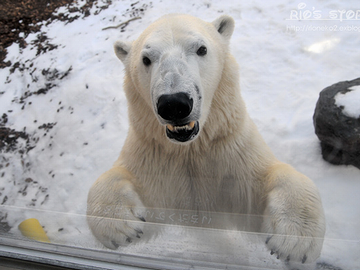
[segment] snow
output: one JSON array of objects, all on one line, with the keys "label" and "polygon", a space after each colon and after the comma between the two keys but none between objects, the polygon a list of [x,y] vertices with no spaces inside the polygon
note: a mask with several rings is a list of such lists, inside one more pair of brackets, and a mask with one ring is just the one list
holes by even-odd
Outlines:
[{"label": "snow", "polygon": [[[104,249],[92,236],[87,226],[85,217],[87,194],[90,187],[100,174],[110,168],[117,158],[126,137],[128,127],[126,99],[122,90],[123,67],[114,54],[112,46],[117,39],[131,40],[136,38],[150,23],[163,14],[176,12],[192,14],[210,22],[222,14],[230,14],[237,22],[230,49],[240,65],[240,81],[243,95],[249,112],[264,138],[279,159],[290,164],[313,180],[319,188],[325,210],[327,230],[322,254],[318,261],[344,269],[358,269],[360,262],[360,170],[351,166],[336,166],[326,163],[322,158],[318,139],[314,133],[312,117],[320,90],[339,81],[351,80],[359,76],[360,55],[358,51],[360,22],[356,20],[332,20],[330,16],[334,10],[355,10],[359,3],[355,0],[346,2],[309,0],[302,4],[290,0],[252,1],[193,1],[132,1],[113,1],[111,6],[94,16],[96,6],[90,11],[91,15],[68,24],[57,20],[40,29],[57,48],[38,55],[34,44],[37,34],[29,35],[26,39],[28,46],[21,50],[16,43],[9,47],[6,61],[23,63],[24,70],[17,69],[10,74],[10,68],[0,69],[0,75],[3,85],[0,96],[0,116],[6,113],[8,118],[6,126],[18,131],[26,130],[31,136],[30,144],[37,145],[27,153],[1,153],[0,182],[0,212],[8,214],[6,220],[12,228],[10,232],[13,236],[22,237],[16,226],[25,219],[34,217],[40,220],[52,242],[67,245],[95,249]],[[142,254],[149,257],[175,258],[280,269],[282,264],[270,256],[263,243],[254,241],[252,234],[226,230],[211,230],[211,237],[198,234],[192,238],[183,233],[197,230],[165,226],[164,234],[143,244],[133,245],[115,252],[127,254]],[[347,113],[359,115],[360,90],[357,88],[346,94],[337,97],[337,102]],[[291,18],[292,11],[307,11],[321,10],[321,21],[313,12],[308,20]],[[46,83],[54,84],[45,95],[30,95],[20,104],[12,100],[45,87]],[[123,33],[118,29],[101,30],[128,20],[133,16],[141,16],[141,20],[131,21]],[[203,236],[209,245],[195,241]],[[49,123],[53,124],[52,128],[38,128]],[[218,244],[226,239],[227,248]],[[63,6],[56,13],[67,12]],[[22,149],[27,142],[22,141]]]},{"label": "snow", "polygon": [[335,104],[339,107],[343,107],[343,113],[348,116],[356,119],[360,117],[360,103],[359,105],[360,97],[360,86],[354,86],[349,88],[348,87],[349,92],[343,93],[338,93],[335,97]]}]

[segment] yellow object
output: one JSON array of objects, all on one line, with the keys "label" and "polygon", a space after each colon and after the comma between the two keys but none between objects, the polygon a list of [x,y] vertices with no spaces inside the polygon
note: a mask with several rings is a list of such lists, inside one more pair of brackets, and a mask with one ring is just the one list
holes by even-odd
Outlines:
[{"label": "yellow object", "polygon": [[38,220],[34,218],[29,218],[31,219],[24,220],[18,227],[21,232],[25,237],[42,242],[50,243],[50,241]]}]

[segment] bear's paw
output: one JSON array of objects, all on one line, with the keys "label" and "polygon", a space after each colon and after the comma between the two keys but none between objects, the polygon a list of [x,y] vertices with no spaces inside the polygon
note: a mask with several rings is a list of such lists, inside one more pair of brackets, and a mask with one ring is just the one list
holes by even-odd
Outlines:
[{"label": "bear's paw", "polygon": [[270,194],[270,201],[265,211],[265,215],[263,223],[263,232],[265,232],[267,236],[265,243],[269,249],[271,255],[275,255],[279,259],[288,262],[310,263],[315,261],[320,255],[324,239],[325,227],[325,221],[322,212],[317,209],[317,207],[309,207],[306,205],[297,205],[291,202],[285,203],[280,203],[279,196],[274,193]]},{"label": "bear's paw", "polygon": [[145,209],[138,195],[134,190],[131,183],[128,183],[129,187],[125,184],[122,183],[121,188],[110,189],[106,190],[106,194],[99,196],[100,190],[94,186],[89,195],[87,215],[87,220],[90,228],[95,237],[106,247],[112,249],[116,249],[120,246],[125,246],[137,239],[142,238],[145,219]]}]

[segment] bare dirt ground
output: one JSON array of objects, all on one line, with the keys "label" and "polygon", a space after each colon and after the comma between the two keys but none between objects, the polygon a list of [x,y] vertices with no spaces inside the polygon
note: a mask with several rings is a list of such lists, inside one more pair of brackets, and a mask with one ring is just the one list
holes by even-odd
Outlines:
[{"label": "bare dirt ground", "polygon": [[[14,43],[18,44],[20,49],[29,45],[26,41],[27,36],[32,33],[37,33],[37,39],[30,45],[36,47],[37,55],[57,48],[58,45],[50,43],[45,33],[40,32],[41,26],[49,24],[54,20],[58,20],[70,23],[77,19],[89,16],[91,8],[96,5],[97,9],[95,13],[107,8],[111,4],[111,0],[1,0],[0,3],[0,68],[10,67],[10,75],[17,69],[22,71],[26,69],[23,64],[17,62],[5,61],[7,53],[7,48]],[[11,152],[17,149],[16,145],[18,137],[29,141],[29,135],[22,131],[16,131],[6,127],[7,119],[7,114],[3,113],[0,117],[0,152]],[[48,82],[45,87],[31,93],[26,92],[24,96],[19,97],[18,103],[23,104],[25,99],[29,96],[35,94],[35,95],[44,94],[55,85]],[[68,6],[68,13],[55,14],[56,9],[62,6]],[[57,78],[62,79],[71,71],[71,67],[65,74],[50,74],[51,79]],[[29,145],[21,151],[27,152],[33,148]],[[48,75],[49,71],[44,69],[43,74]],[[103,4],[99,8],[97,5],[99,1]],[[75,11],[79,15],[71,16]],[[80,2],[81,5],[71,5]],[[0,97],[3,92],[0,91]]]},{"label": "bare dirt ground", "polygon": [[[9,61],[4,61],[6,57],[8,47],[15,42],[19,44],[20,48],[25,48],[27,45],[25,39],[29,34],[38,32],[43,24],[49,23],[53,20],[58,19],[58,20],[70,22],[80,17],[70,17],[66,14],[54,15],[54,11],[59,7],[69,5],[75,2],[79,2],[79,0],[2,0],[0,3],[0,68],[8,67],[14,64]],[[80,9],[76,7],[69,9],[69,13],[81,11],[83,17],[89,16],[91,7],[97,4],[98,0],[83,0],[84,4]],[[43,37],[38,41],[41,43],[45,41],[47,37]],[[44,49],[40,44],[40,50]],[[105,1],[110,4],[110,0]]]}]

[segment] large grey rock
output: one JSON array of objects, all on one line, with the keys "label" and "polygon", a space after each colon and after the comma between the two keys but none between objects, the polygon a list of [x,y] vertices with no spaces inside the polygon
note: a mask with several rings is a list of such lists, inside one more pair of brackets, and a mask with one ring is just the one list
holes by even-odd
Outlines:
[{"label": "large grey rock", "polygon": [[337,83],[322,90],[316,106],[315,112],[313,117],[315,132],[321,142],[322,155],[325,160],[333,164],[340,164],[353,165],[360,169],[360,117],[356,118],[350,117],[344,114],[344,107],[336,105],[335,96],[339,93],[344,94],[352,90],[348,88],[355,86],[360,85],[360,78],[350,81],[345,81]]}]

